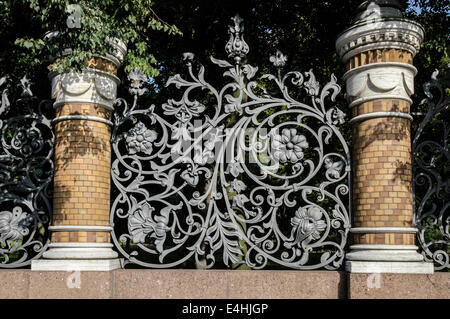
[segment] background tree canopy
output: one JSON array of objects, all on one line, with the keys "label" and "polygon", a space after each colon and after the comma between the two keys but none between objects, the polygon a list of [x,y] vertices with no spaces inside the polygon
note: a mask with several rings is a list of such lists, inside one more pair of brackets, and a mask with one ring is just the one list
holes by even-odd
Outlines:
[{"label": "background tree canopy", "polygon": [[[210,56],[226,58],[224,47],[228,38],[227,27],[231,22],[230,18],[237,13],[244,18],[245,30],[244,37],[250,47],[248,63],[259,67],[261,74],[272,71],[269,57],[278,49],[288,56],[287,69],[303,71],[313,70],[322,84],[329,80],[331,73],[335,73],[339,80],[346,70],[335,51],[335,40],[344,29],[349,26],[355,15],[355,10],[362,0],[338,0],[328,1],[306,0],[168,0],[86,1],[9,0],[0,2],[0,40],[2,44],[0,55],[1,76],[7,74],[11,89],[16,88],[10,84],[15,83],[25,74],[34,82],[34,93],[44,97],[49,95],[48,67],[50,63],[49,54],[57,55],[55,45],[64,46],[79,40],[81,44],[78,51],[60,67],[83,64],[86,50],[91,49],[101,54],[105,49],[102,39],[109,33],[126,38],[131,53],[125,63],[128,70],[139,65],[152,79],[148,98],[155,104],[167,100],[171,90],[163,89],[165,83],[170,75],[184,72],[184,65],[181,60],[182,53],[188,51],[193,52],[201,63],[208,65]],[[449,0],[401,0],[407,8],[406,16],[422,24],[426,33],[425,40],[415,60],[415,64],[419,71],[416,81],[416,92],[420,95],[422,85],[436,68],[440,70],[441,75],[446,72],[449,61],[448,53],[449,33]],[[71,12],[67,8],[67,4],[78,4],[92,8],[91,15],[84,15],[81,29],[67,29],[66,21]],[[43,42],[44,34],[55,29],[65,31],[68,35],[56,43]],[[212,84],[221,79],[222,73],[212,67],[206,75]]]},{"label": "background tree canopy", "polygon": [[[154,79],[156,88],[161,88],[169,75],[183,72],[182,53],[188,51],[193,52],[201,63],[207,64],[211,55],[221,59],[226,57],[224,47],[228,38],[227,27],[231,22],[230,18],[238,13],[243,17],[245,26],[244,37],[250,48],[248,63],[259,67],[261,74],[274,70],[268,58],[278,49],[288,56],[286,70],[307,71],[312,68],[322,85],[328,82],[330,74],[335,73],[339,80],[345,72],[345,67],[337,55],[335,49],[335,42],[338,36],[351,24],[361,0],[338,0],[328,1],[306,0],[299,1],[291,0],[248,0],[244,1],[172,0],[158,0],[154,2],[154,10],[164,17],[170,17],[170,22],[176,25],[183,33],[183,37],[167,37],[163,34],[153,35],[149,43],[160,67],[160,76]],[[426,33],[422,47],[415,59],[415,64],[419,71],[416,80],[416,92],[420,95],[423,83],[428,80],[435,69],[439,69],[442,79],[450,61],[448,56],[449,40],[449,16],[450,8],[448,0],[429,1],[417,0],[408,2],[402,1],[407,8],[405,16],[422,24]],[[221,73],[213,74],[209,73],[208,78],[221,77]],[[167,90],[158,95],[165,100]]]}]

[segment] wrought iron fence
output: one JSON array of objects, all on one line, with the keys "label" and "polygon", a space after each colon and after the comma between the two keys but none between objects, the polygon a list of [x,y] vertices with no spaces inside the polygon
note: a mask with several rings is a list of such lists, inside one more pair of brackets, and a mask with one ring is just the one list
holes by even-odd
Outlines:
[{"label": "wrought iron fence", "polygon": [[[53,176],[53,164],[52,160],[54,140],[51,122],[42,112],[47,105],[51,105],[51,101],[42,101],[34,96],[30,88],[31,83],[27,78],[23,78],[20,83],[22,93],[20,97],[11,101],[8,99],[7,90],[3,89],[0,111],[1,144],[0,149],[0,268],[15,268],[29,265],[33,259],[39,258],[44,252],[48,244],[49,233],[48,228],[51,222],[52,204],[50,198],[49,189]],[[5,84],[5,76],[0,81],[0,87]]]},{"label": "wrought iron fence", "polygon": [[[195,267],[212,268],[248,266],[253,269],[286,267],[297,269],[338,269],[342,265],[350,226],[351,174],[349,148],[338,128],[344,121],[344,113],[334,105],[326,106],[329,101],[333,102],[341,90],[334,76],[321,88],[313,72],[284,71],[288,59],[279,51],[269,58],[276,73],[257,76],[259,68],[245,63],[249,48],[243,38],[242,19],[236,15],[230,28],[230,39],[224,47],[230,61],[211,58],[211,62],[223,71],[224,85],[217,89],[206,80],[206,70],[190,52],[183,55],[188,74],[187,79],[178,74],[170,77],[166,85],[177,87],[177,96],[158,106],[140,105],[147,78],[137,69],[129,73],[131,105],[123,98],[117,99],[111,140],[113,152],[111,174],[113,183],[110,222],[113,227],[112,239],[128,266],[137,265],[150,268]],[[31,92],[29,79],[23,78],[20,83],[22,93],[19,98],[9,100],[6,89],[2,92],[0,111],[1,146],[0,154],[0,268],[15,268],[29,265],[33,259],[40,258],[47,248],[49,241],[48,227],[51,223],[51,190],[53,175],[53,152],[55,139],[50,120],[42,111],[52,109],[50,100],[40,100]],[[412,140],[413,165],[414,223],[418,230],[418,243],[426,260],[434,262],[436,271],[449,269],[450,180],[449,123],[450,99],[437,79],[437,71],[424,87],[426,98],[420,103],[427,108]],[[5,85],[4,76],[0,81],[0,87]]]},{"label": "wrought iron fence", "polygon": [[224,48],[230,61],[211,58],[212,63],[224,70],[223,77],[229,81],[218,89],[206,81],[206,68],[196,62],[192,53],[185,53],[183,57],[188,71],[188,80],[178,74],[169,78],[166,86],[173,85],[182,91],[180,99],[174,98],[161,105],[141,106],[138,98],[145,93],[145,77],[138,69],[128,75],[131,85],[129,90],[134,98],[130,106],[125,99],[118,99],[112,136],[113,161],[111,171],[113,185],[110,223],[114,226],[112,238],[117,248],[125,259],[125,263],[154,268],[185,267],[234,267],[244,264],[253,269],[276,267],[287,267],[297,269],[338,269],[342,264],[350,225],[350,157],[348,147],[337,126],[344,121],[344,113],[335,106],[326,107],[327,100],[334,102],[340,88],[334,76],[321,88],[312,71],[304,72],[292,71],[283,73],[288,58],[279,51],[269,58],[277,74],[265,74],[256,79],[258,68],[243,62],[250,49],[243,38],[242,19],[236,15],[230,28],[230,39]]},{"label": "wrought iron fence", "polygon": [[437,70],[432,76],[431,80],[424,85],[424,91],[426,98],[420,103],[426,106],[426,113],[415,134],[412,145],[413,165],[413,190],[415,210],[414,222],[419,231],[417,236],[418,242],[426,261],[434,262],[435,270],[441,270],[450,268],[449,258],[450,250],[450,156],[449,148],[450,142],[450,98],[437,79],[438,74]]}]

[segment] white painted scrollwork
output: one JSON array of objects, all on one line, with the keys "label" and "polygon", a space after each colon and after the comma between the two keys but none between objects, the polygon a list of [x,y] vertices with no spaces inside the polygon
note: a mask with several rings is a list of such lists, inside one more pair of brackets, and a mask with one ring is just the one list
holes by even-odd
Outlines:
[{"label": "white painted scrollwork", "polygon": [[[40,258],[47,248],[49,243],[49,234],[48,227],[50,223],[52,210],[50,188],[53,177],[53,154],[55,137],[53,133],[51,121],[42,112],[51,108],[51,101],[41,100],[32,95],[30,80],[25,77],[20,80],[21,91],[20,98],[12,97],[8,98],[6,90],[2,90],[2,99],[0,107],[0,268],[17,268],[29,265],[32,260]],[[0,80],[0,86],[6,81],[4,76]]]}]

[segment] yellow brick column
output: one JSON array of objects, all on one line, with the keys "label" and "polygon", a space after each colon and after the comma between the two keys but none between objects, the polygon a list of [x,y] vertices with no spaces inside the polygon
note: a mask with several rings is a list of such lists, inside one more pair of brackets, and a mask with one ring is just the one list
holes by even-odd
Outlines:
[{"label": "yellow brick column", "polygon": [[53,243],[75,242],[84,243],[109,243],[109,230],[110,176],[110,159],[111,153],[109,140],[111,131],[111,111],[102,107],[89,104],[66,104],[56,108],[55,129],[56,140],[55,149],[55,165],[53,219],[53,226],[49,227],[53,231],[52,238]]},{"label": "yellow brick column", "polygon": [[121,43],[117,43],[118,54],[105,57],[96,57],[87,62],[88,68],[78,73],[73,72],[64,74],[51,73],[50,77],[52,81],[52,96],[55,100],[54,106],[56,113],[54,124],[56,140],[55,147],[55,164],[53,206],[53,223],[49,228],[52,232],[51,242],[42,259],[32,263],[32,270],[88,270],[99,271],[120,268],[120,261],[110,242],[110,232],[112,228],[109,223],[110,201],[110,179],[111,149],[110,144],[113,104],[116,98],[119,81],[116,74],[126,48]]},{"label": "yellow brick column", "polygon": [[351,272],[420,273],[433,273],[433,264],[425,263],[414,244],[416,229],[412,227],[413,215],[411,157],[411,122],[410,107],[412,103],[410,97],[414,91],[414,77],[417,71],[413,64],[413,58],[419,49],[424,36],[423,29],[418,24],[403,18],[402,8],[397,1],[366,1],[360,5],[354,24],[340,35],[336,43],[337,50],[348,68],[344,78],[352,116],[350,121],[353,126],[353,191],[352,206],[353,210],[352,245],[346,256],[346,269]]}]

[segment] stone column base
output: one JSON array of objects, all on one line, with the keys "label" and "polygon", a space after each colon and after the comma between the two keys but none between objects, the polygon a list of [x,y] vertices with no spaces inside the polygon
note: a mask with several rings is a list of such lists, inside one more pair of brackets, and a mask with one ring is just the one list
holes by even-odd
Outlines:
[{"label": "stone column base", "polygon": [[45,259],[33,260],[31,266],[31,271],[109,271],[122,268],[122,260],[118,258],[114,259],[88,259],[84,260],[78,259],[62,259],[58,260],[54,259]]},{"label": "stone column base", "polygon": [[90,243],[68,242],[66,243],[49,243],[49,249],[43,255],[43,259],[54,259],[58,260],[71,259],[114,259],[118,257],[118,253],[112,250],[113,244],[109,243]]},{"label": "stone column base", "polygon": [[107,271],[122,268],[122,264],[116,252],[112,250],[113,245],[110,243],[85,243],[70,242],[66,243],[53,243],[49,244],[49,249],[43,255],[43,259],[36,260],[32,261],[31,270],[40,271]]},{"label": "stone column base", "polygon": [[365,261],[346,261],[346,271],[353,273],[385,273],[408,274],[434,274],[434,267],[432,263],[422,262],[397,262]]},{"label": "stone column base", "polygon": [[346,271],[353,273],[387,273],[434,274],[434,267],[432,263],[424,262],[424,257],[417,252],[418,247],[414,245],[353,245],[349,247],[351,251],[346,256]]}]

